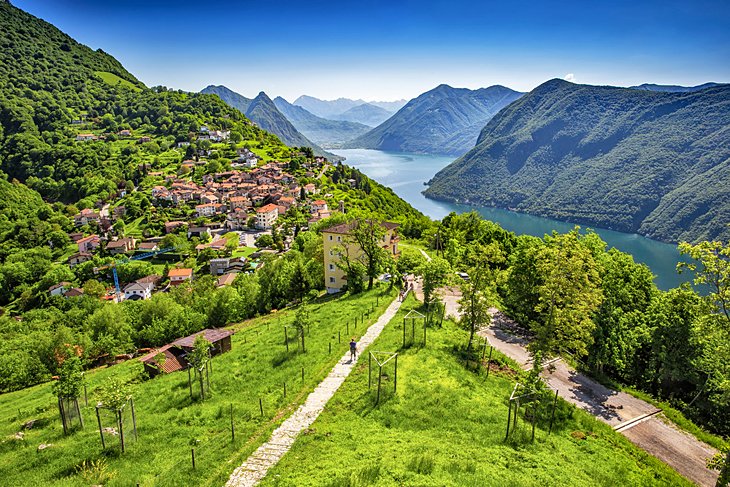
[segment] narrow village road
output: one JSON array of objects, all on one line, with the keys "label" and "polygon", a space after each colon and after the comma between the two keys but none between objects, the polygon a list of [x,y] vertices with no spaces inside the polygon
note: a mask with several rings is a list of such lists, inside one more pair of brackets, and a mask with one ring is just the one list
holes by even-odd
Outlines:
[{"label": "narrow village road", "polygon": [[[715,454],[716,450],[687,433],[680,430],[654,406],[633,396],[607,388],[585,375],[576,371],[560,359],[543,369],[542,374],[550,386],[555,389],[562,398],[585,410],[600,420],[610,425],[636,445],[667,464],[689,480],[701,486],[714,486],[718,476],[717,472],[706,469],[706,459]],[[490,326],[480,330],[479,335],[486,338],[492,346],[517,362],[525,370],[532,367],[531,357],[526,348],[528,341],[519,334],[519,326],[496,308],[491,308],[492,322]],[[446,288],[442,293],[448,315],[459,318],[458,301],[461,292],[455,288]]]},{"label": "narrow village road", "polygon": [[[354,362],[350,358],[349,350],[339,361],[327,376],[306,399],[305,403],[301,406],[274,431],[270,439],[256,450],[243,464],[234,470],[225,487],[247,487],[256,485],[263,479],[271,468],[290,450],[298,435],[312,424],[323,410],[329,400],[344,382],[359,360],[360,354]],[[400,309],[401,301],[395,299],[373,325],[369,327],[358,343],[360,353],[366,349],[379,335]]]}]

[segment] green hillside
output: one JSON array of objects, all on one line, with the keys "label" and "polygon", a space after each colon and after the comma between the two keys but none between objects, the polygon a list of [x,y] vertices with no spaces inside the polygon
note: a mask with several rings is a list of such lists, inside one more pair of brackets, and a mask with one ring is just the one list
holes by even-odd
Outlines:
[{"label": "green hillside", "polygon": [[517,433],[505,441],[507,402],[516,379],[505,358],[495,353],[490,377],[486,379],[483,367],[478,373],[467,370],[454,351],[468,341],[468,333],[445,321],[443,328],[428,329],[428,346],[402,349],[401,323],[405,315],[419,304],[410,298],[369,350],[398,351],[397,394],[392,394],[393,370],[389,368],[380,405],[375,405],[375,387],[368,389],[367,351],[361,355],[360,363],[307,432],[299,437],[291,451],[269,473],[262,486],[342,486],[365,485],[474,486],[497,485],[531,486],[558,485],[584,486],[605,485],[691,485],[670,468],[638,449],[609,427],[582,411],[561,402],[552,434],[548,435],[549,415],[545,415],[536,430],[535,443],[531,442],[529,422],[523,417],[519,417]]},{"label": "green hillside", "polygon": [[473,147],[480,131],[489,120],[504,107],[522,95],[508,88],[497,86],[475,90],[453,88],[447,85],[440,85],[410,101],[394,115],[386,121],[369,132],[346,144],[347,147],[406,152],[457,155],[461,155]]},{"label": "green hillside", "polygon": [[[50,383],[3,395],[0,404],[0,472],[4,485],[105,485],[112,486],[145,485],[222,485],[235,467],[266,439],[272,430],[301,403],[345,352],[350,335],[360,337],[396,295],[380,288],[364,294],[336,299],[327,298],[308,306],[311,323],[305,334],[306,353],[299,352],[293,323],[295,310],[287,310],[236,325],[231,351],[212,359],[209,396],[204,402],[190,399],[187,373],[183,371],[146,380],[141,362],[133,359],[120,365],[87,372],[88,407],[81,396],[81,411],[87,427],[65,437]],[[132,441],[131,417],[126,418],[127,452],[121,455],[117,446],[102,451],[94,407],[100,396],[98,390],[113,378],[128,383],[135,403],[138,440]],[[31,419],[37,423],[17,439],[12,438]],[[289,353],[284,344],[284,326],[289,326]],[[91,466],[89,462],[102,462],[106,475]],[[196,470],[191,466],[191,447],[196,449]],[[230,426],[232,412],[235,430],[235,441],[231,440]],[[46,450],[36,451],[41,443],[53,445]],[[264,407],[261,415],[259,397]],[[110,422],[104,426],[117,427]]]},{"label": "green hillside", "polygon": [[730,186],[726,183],[730,177],[730,84],[686,93],[663,92],[571,84],[561,80],[552,80],[543,84],[502,111],[484,127],[475,148],[437,174],[425,194],[432,198],[505,208],[627,232],[635,232],[664,241],[729,239],[730,235]]}]

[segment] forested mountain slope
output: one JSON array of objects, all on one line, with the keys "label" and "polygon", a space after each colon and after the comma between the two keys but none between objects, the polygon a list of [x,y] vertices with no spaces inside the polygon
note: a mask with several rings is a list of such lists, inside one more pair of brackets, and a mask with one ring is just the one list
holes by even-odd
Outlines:
[{"label": "forested mountain slope", "polygon": [[262,91],[253,99],[249,99],[235,92],[224,86],[217,86],[211,85],[201,90],[201,93],[217,95],[230,106],[238,110],[263,129],[277,136],[287,145],[293,147],[309,147],[313,149],[315,154],[335,160],[342,159],[332,154],[327,152],[298,131],[295,127],[277,107],[271,99]]},{"label": "forested mountain slope", "polygon": [[473,147],[480,131],[489,120],[504,107],[522,95],[506,87],[496,86],[474,90],[454,88],[447,85],[441,85],[410,101],[388,120],[364,135],[347,144],[348,147],[387,150],[403,152],[461,155]]},{"label": "forested mountain slope", "polygon": [[485,126],[475,148],[437,174],[426,192],[427,197],[505,208],[627,232],[638,232],[649,237],[669,241],[730,238],[730,119],[730,84],[687,93],[646,91],[633,89],[578,85],[555,79],[548,81],[502,111]]}]

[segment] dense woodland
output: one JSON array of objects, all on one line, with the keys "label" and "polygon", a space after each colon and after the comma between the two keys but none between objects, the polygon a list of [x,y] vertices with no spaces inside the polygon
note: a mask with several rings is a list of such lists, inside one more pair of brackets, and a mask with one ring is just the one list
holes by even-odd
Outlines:
[{"label": "dense woodland", "polygon": [[[324,288],[320,229],[352,217],[399,221],[401,235],[437,255],[429,265],[411,248],[396,262],[380,259],[366,270],[370,275],[386,271],[422,273],[432,291],[454,279],[454,270],[487,277],[476,281],[487,303],[501,307],[534,334],[534,353],[544,355],[563,354],[598,377],[637,387],[669,402],[715,433],[730,435],[730,321],[727,311],[730,276],[727,247],[704,253],[699,246],[684,249],[699,261],[709,265],[713,256],[721,256],[709,273],[698,272],[710,281],[710,294],[701,296],[688,286],[666,292],[657,290],[648,267],[635,263],[629,255],[607,248],[596,234],[575,232],[538,238],[514,235],[472,213],[430,221],[392,192],[345,165],[334,165],[320,178],[321,187],[350,211],[298,232],[292,251],[269,258],[255,275],[240,275],[232,287],[216,289],[211,278],[204,277],[144,302],[103,303],[89,266],[71,269],[57,264],[69,242],[70,217],[78,210],[107,200],[121,187],[144,185],[146,167],[164,163],[162,157],[176,142],[188,140],[201,124],[231,130],[234,138],[262,145],[298,170],[298,159],[274,137],[253,126],[244,116],[213,95],[192,94],[160,88],[147,89],[106,53],[90,51],[49,25],[1,2],[0,63],[0,166],[5,174],[0,180],[0,302],[14,311],[0,316],[0,391],[10,391],[45,381],[58,372],[58,352],[73,344],[81,346],[85,367],[94,366],[100,359],[160,344],[204,328],[222,326],[306,299]],[[65,278],[88,286],[86,296],[70,299],[48,297],[44,290]],[[77,143],[71,126],[75,120],[88,124],[89,130],[110,134],[111,140]],[[127,127],[150,136],[150,142],[126,144],[113,140],[113,133]],[[136,217],[148,214],[149,203],[141,192],[134,192],[125,203]],[[144,262],[119,271],[146,275]],[[301,226],[296,214],[287,216],[294,227]],[[159,233],[159,221],[144,229]]]}]

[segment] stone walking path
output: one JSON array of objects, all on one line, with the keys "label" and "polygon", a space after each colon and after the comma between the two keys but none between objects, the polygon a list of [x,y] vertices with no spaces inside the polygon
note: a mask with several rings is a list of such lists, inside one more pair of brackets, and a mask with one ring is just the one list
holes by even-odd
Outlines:
[{"label": "stone walking path", "polygon": [[[353,362],[350,358],[350,353],[348,350],[334,367],[328,375],[307,398],[303,404],[273,432],[271,438],[257,449],[243,464],[234,470],[226,484],[227,487],[241,487],[254,486],[263,479],[271,468],[290,450],[298,435],[312,424],[323,410],[326,404],[343,383],[353,369],[359,356]],[[378,337],[384,328],[398,312],[402,303],[395,299],[373,325],[369,327],[358,343],[359,350],[363,351]]]}]

